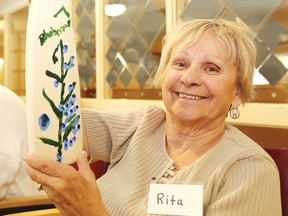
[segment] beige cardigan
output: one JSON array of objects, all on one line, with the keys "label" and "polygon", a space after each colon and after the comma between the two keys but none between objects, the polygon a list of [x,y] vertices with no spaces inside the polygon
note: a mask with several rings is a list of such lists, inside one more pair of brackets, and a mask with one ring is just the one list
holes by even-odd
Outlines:
[{"label": "beige cardigan", "polygon": [[[94,110],[84,109],[83,113],[91,156],[95,159],[100,159],[111,163],[109,171],[97,181],[104,203],[112,216],[139,216],[146,215],[149,189],[150,183],[158,182],[173,162],[166,152],[165,145],[165,112],[159,107],[151,106],[143,109],[120,111],[98,112]],[[219,144],[212,148],[187,168],[181,171],[172,179],[172,183],[191,184],[200,182],[204,184],[204,216],[281,216],[281,206],[279,174],[276,165],[267,153],[257,144],[233,126],[226,125],[225,133]]]}]

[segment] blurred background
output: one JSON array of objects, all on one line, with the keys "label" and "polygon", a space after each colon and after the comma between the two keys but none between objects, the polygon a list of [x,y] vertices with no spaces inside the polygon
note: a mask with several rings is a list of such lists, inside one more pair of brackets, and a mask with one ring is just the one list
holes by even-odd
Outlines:
[{"label": "blurred background", "polygon": [[[130,105],[143,100],[144,104],[160,102],[162,92],[153,85],[153,81],[158,65],[161,54],[162,38],[176,23],[195,18],[209,18],[222,17],[233,20],[240,19],[251,29],[251,35],[256,41],[258,52],[257,64],[255,70],[254,83],[257,94],[255,101],[246,105],[239,119],[235,122],[228,120],[237,125],[249,135],[261,143],[272,143],[277,137],[277,145],[287,146],[288,132],[288,6],[288,0],[150,0],[70,0],[72,19],[76,44],[83,106],[96,106],[101,102],[110,101],[105,108],[115,107],[115,102],[120,103],[118,99],[126,99]],[[12,90],[25,99],[25,38],[29,6],[28,1],[24,0],[0,0],[0,83]]]}]

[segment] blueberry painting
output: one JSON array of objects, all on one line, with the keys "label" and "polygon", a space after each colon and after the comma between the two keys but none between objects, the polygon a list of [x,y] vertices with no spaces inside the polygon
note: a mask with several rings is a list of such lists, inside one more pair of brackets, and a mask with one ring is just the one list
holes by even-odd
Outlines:
[{"label": "blueberry painting", "polygon": [[29,9],[28,22],[26,36],[26,103],[28,112],[27,114],[29,146],[31,152],[36,153],[63,163],[74,163],[77,155],[83,148],[82,137],[79,78],[74,39],[70,14],[68,10],[69,6],[67,0],[38,0],[32,1]]},{"label": "blueberry painting", "polygon": [[[65,79],[70,69],[74,67],[74,57],[72,56],[70,57],[68,62],[64,62],[65,55],[68,51],[68,46],[63,44],[62,38],[60,41],[53,54],[52,59],[54,64],[59,64],[60,76],[55,72],[48,70],[45,71],[46,76],[51,78],[51,83],[55,88],[59,88],[60,103],[57,106],[54,102],[48,95],[43,88],[42,94],[52,108],[54,114],[57,118],[59,122],[58,135],[58,140],[54,140],[44,137],[39,137],[44,144],[47,144],[52,146],[57,147],[57,161],[62,163],[62,148],[64,145],[64,150],[67,151],[69,147],[73,146],[73,145],[77,139],[76,136],[77,133],[80,129],[80,115],[76,113],[79,108],[79,105],[75,104],[76,96],[74,90],[77,82],[70,83],[66,83]],[[39,116],[38,121],[39,126],[42,131],[44,131],[48,128],[50,123],[50,117],[44,113]],[[56,55],[59,54],[59,57]]]}]

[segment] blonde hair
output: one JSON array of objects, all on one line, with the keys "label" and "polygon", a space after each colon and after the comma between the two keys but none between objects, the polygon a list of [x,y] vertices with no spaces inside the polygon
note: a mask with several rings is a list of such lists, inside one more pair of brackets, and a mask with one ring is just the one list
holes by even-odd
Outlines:
[{"label": "blonde hair", "polygon": [[163,38],[163,47],[160,62],[154,81],[157,87],[161,87],[165,76],[165,70],[173,52],[177,49],[183,49],[193,45],[199,40],[204,33],[208,30],[214,35],[216,39],[224,48],[228,50],[229,58],[235,62],[237,70],[237,77],[236,84],[240,91],[243,100],[242,103],[250,101],[254,98],[253,75],[257,52],[254,42],[248,35],[249,29],[244,24],[239,21],[232,21],[220,19],[195,19],[183,23],[177,26]]}]

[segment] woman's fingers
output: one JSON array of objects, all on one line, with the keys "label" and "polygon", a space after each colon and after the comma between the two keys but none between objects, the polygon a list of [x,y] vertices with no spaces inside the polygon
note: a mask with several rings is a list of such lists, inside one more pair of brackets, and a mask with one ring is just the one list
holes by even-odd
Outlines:
[{"label": "woman's fingers", "polygon": [[106,208],[101,198],[101,195],[96,182],[94,174],[90,168],[87,158],[87,152],[81,152],[76,161],[79,169],[79,171],[68,165],[62,164],[58,162],[50,160],[30,154],[25,154],[24,159],[26,162],[26,170],[30,177],[37,182],[42,184],[44,189],[52,202],[60,211],[64,215],[101,215],[105,212],[107,212]]},{"label": "woman's fingers", "polygon": [[90,167],[90,165],[87,158],[88,157],[88,153],[86,151],[82,151],[78,157],[76,161],[79,171],[84,178],[89,181],[94,180],[95,180],[95,176]]},{"label": "woman's fingers", "polygon": [[47,186],[51,186],[55,184],[55,182],[60,183],[58,179],[65,179],[65,176],[67,176],[71,174],[71,172],[76,172],[76,170],[72,167],[68,165],[62,164],[58,162],[48,159],[29,153],[28,153],[23,156],[23,157],[26,162],[25,169],[26,167],[26,172],[27,172],[31,179],[38,183],[42,183],[44,190],[46,185]]},{"label": "woman's fingers", "polygon": [[87,159],[88,155],[87,151],[82,151],[79,155],[76,161],[77,165],[79,169],[79,171],[81,171],[89,169],[90,166]]},{"label": "woman's fingers", "polygon": [[38,183],[45,184],[46,181],[50,181],[49,179],[50,175],[46,173],[49,168],[48,166],[49,162],[29,153],[28,153],[23,156],[23,157],[26,163],[25,168],[27,173],[30,177],[33,180]]},{"label": "woman's fingers", "polygon": [[37,170],[48,175],[56,177],[62,176],[64,171],[70,166],[68,165],[65,166],[65,165],[50,159],[47,159],[30,153],[26,153],[24,156],[24,159],[28,165]]},{"label": "woman's fingers", "polygon": [[29,176],[35,181],[42,184],[44,189],[52,202],[60,211],[64,215],[94,215],[94,212],[100,211],[107,211],[101,199],[100,191],[97,186],[94,174],[90,168],[87,158],[87,152],[83,151],[79,155],[77,159],[77,163],[79,171],[76,170],[71,166],[47,159],[31,154],[25,154],[24,159],[26,162],[26,169]]}]

